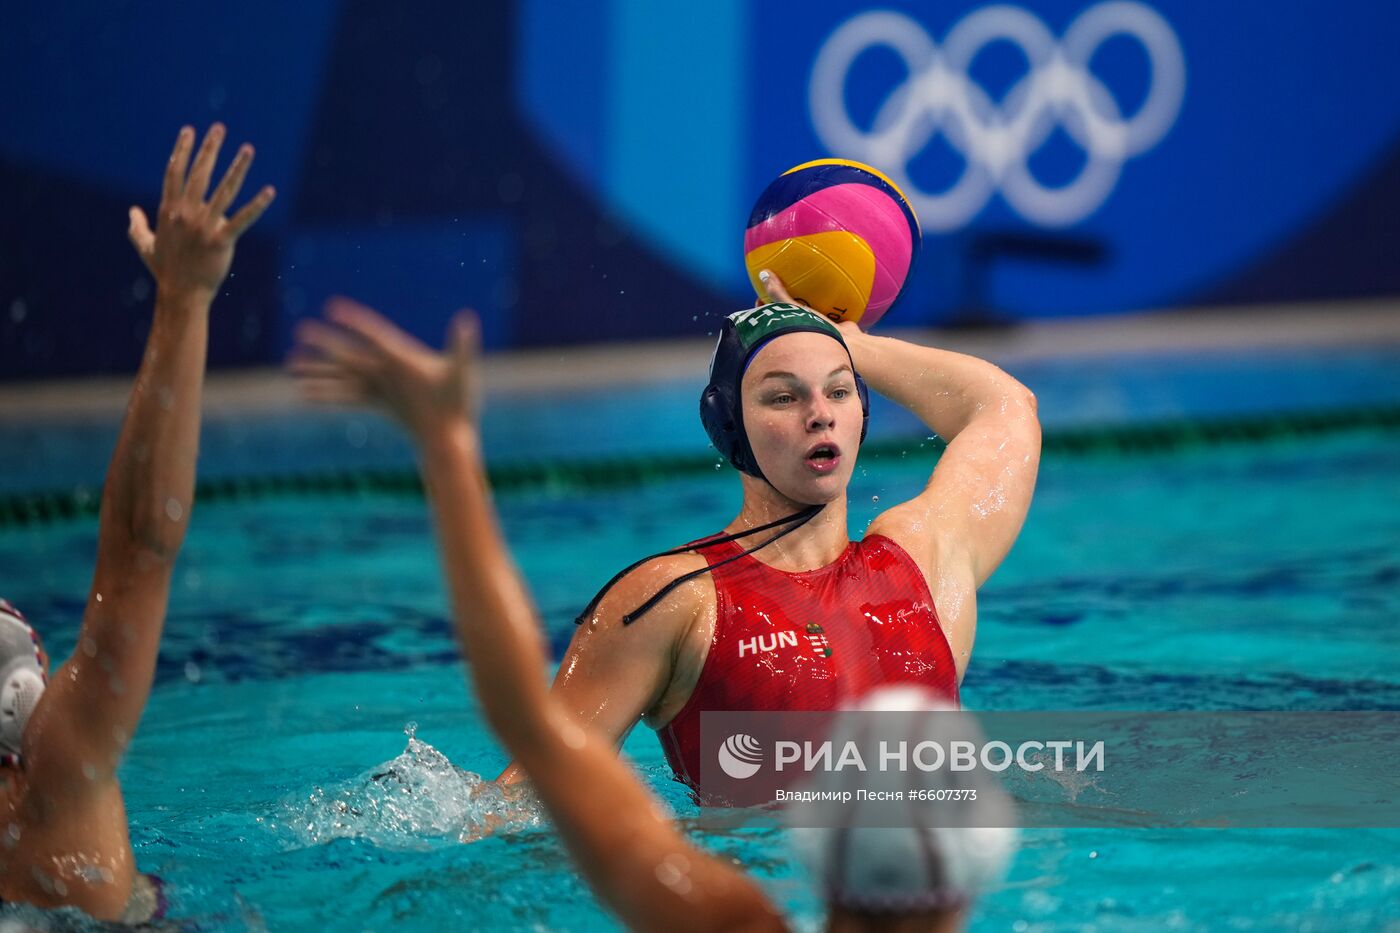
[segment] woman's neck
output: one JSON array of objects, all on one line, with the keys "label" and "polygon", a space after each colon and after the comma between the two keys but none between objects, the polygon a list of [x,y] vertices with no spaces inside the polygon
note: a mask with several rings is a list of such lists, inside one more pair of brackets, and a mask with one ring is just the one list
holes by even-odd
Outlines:
[{"label": "woman's neck", "polygon": [[[799,527],[756,552],[753,556],[764,564],[789,572],[801,572],[826,566],[837,560],[849,545],[846,496],[842,496],[826,505],[812,518]],[[787,499],[766,483],[758,481],[753,484],[746,483],[743,509],[725,529],[728,533],[738,533],[799,513],[810,506]],[[783,530],[778,528],[745,539],[744,546],[751,547]]]}]

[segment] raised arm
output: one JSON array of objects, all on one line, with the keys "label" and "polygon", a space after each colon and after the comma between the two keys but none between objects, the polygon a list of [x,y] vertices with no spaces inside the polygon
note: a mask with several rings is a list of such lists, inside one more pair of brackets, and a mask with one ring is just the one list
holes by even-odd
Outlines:
[{"label": "raised arm", "polygon": [[962,354],[863,333],[850,324],[843,329],[857,367],[873,389],[912,412],[948,444],[924,490],[912,500],[895,507],[876,520],[881,525],[910,529],[944,560],[952,559],[966,564],[977,587],[987,580],[1004,558],[1021,530],[1032,498],[1039,461],[1041,437],[1034,396],[1022,384],[991,363]]},{"label": "raised arm", "polygon": [[475,329],[470,319],[460,318],[454,325],[447,356],[435,354],[365,308],[341,304],[330,316],[348,332],[337,335],[313,327],[304,336],[318,357],[293,364],[310,396],[330,401],[363,401],[384,403],[408,428],[419,445],[423,478],[432,503],[457,635],[473,672],[472,681],[492,727],[534,785],[576,861],[599,896],[632,928],[678,930],[781,929],[782,923],[758,888],[740,873],[689,844],[672,825],[661,804],[645,790],[616,754],[612,739],[578,723],[545,688],[543,643],[532,602],[502,540],[486,479],[475,422],[471,376],[475,371]]},{"label": "raised arm", "polygon": [[75,652],[52,679],[26,731],[25,761],[31,785],[54,804],[106,788],[141,717],[151,688],[175,559],[184,537],[192,506],[210,304],[228,272],[237,239],[270,204],[274,191],[267,187],[229,219],[223,216],[237,195],[253,157],[252,147],[244,145],[212,195],[207,192],[225,129],[215,123],[190,164],[195,133],[182,128],[167,166],[155,232],[139,207],[131,208],[129,237],[156,282],[156,302],[150,334],[103,489],[95,573]]},{"label": "raised arm", "polygon": [[[857,368],[870,387],[916,415],[948,444],[923,491],[915,497],[882,513],[868,530],[896,539],[924,567],[961,671],[970,653],[975,630],[973,591],[987,580],[1007,555],[1025,520],[1033,494],[1039,464],[1041,437],[1036,401],[1029,389],[995,365],[971,356],[864,333],[855,324],[839,324]],[[766,285],[777,300],[788,300],[781,282],[770,276]]]}]

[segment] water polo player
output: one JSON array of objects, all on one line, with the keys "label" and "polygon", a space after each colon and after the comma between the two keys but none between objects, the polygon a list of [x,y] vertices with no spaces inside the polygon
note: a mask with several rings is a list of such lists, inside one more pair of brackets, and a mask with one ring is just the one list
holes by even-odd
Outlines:
[{"label": "water polo player", "polygon": [[[1004,558],[1024,522],[1038,469],[1040,432],[1032,393],[997,367],[972,357],[863,333],[854,324],[837,325],[787,300],[732,314],[723,325],[701,402],[702,421],[716,447],[740,471],[743,508],[723,533],[643,560],[621,572],[586,609],[552,687],[561,705],[581,723],[618,742],[641,719],[657,730],[675,774],[705,798],[697,765],[700,713],[713,710],[827,710],[882,683],[917,682],[954,703],[974,642],[977,589]],[[861,542],[848,536],[846,493],[869,415],[866,384],[913,412],[949,443],[921,494],[879,515]],[[307,321],[301,332],[303,355],[292,365],[311,397],[340,403],[363,400],[379,365],[344,328],[364,330],[429,367],[450,364],[369,310],[341,300],[328,313],[337,327]],[[788,299],[780,281],[768,279],[774,294]],[[507,768],[505,782],[520,777]]]},{"label": "water polo player", "polygon": [[[776,277],[767,277],[770,293],[783,302],[735,313],[724,322],[701,401],[701,419],[715,446],[741,474],[743,507],[724,532],[628,567],[589,605],[558,672],[553,691],[577,721],[619,741],[640,718],[657,730],[675,774],[698,791],[699,714],[714,710],[825,710],[884,682],[916,682],[954,702],[974,645],[977,589],[1002,561],[1018,534],[1030,504],[1039,462],[1040,431],[1033,394],[997,366],[969,356],[873,335],[795,306]],[[860,542],[847,536],[847,490],[868,418],[867,385],[915,414],[948,444],[922,493],[878,515]]]},{"label": "water polo player", "polygon": [[[473,682],[487,718],[534,787],[583,873],[599,896],[632,928],[678,930],[782,930],[788,925],[759,887],[733,866],[691,845],[614,751],[616,736],[578,722],[577,711],[564,705],[562,691],[545,689],[543,639],[530,596],[502,541],[489,489],[475,417],[476,332],[469,317],[454,322],[448,355],[434,353],[367,308],[339,300],[328,313],[343,332],[312,322],[303,331],[304,352],[293,364],[308,397],[323,401],[373,403],[384,407],[407,427],[418,446],[424,485],[432,502],[442,565],[460,645],[473,668]],[[960,930],[972,899],[1003,871],[1011,850],[1009,834],[994,817],[977,829],[934,828],[927,823],[889,830],[809,830],[796,834],[799,850],[812,864],[831,909],[831,930]],[[790,484],[791,501],[773,497],[772,508],[824,496],[829,503],[840,502],[846,479],[827,480],[835,471],[813,470],[810,481],[780,459],[785,447],[812,456],[797,439],[806,418],[793,427],[782,416],[753,430],[760,465]],[[792,381],[784,391],[804,398],[814,371],[817,386],[826,397],[839,395],[833,359],[810,365],[796,357],[772,354],[757,365],[791,367]],[[935,692],[906,685],[866,697],[866,709],[946,709]],[[830,403],[803,401],[822,422],[821,443],[858,444],[859,421],[849,438],[835,423],[849,414],[835,397]],[[951,777],[947,770],[919,778],[934,783]],[[819,357],[824,346],[814,344],[803,351]]]},{"label": "water polo player", "polygon": [[0,902],[25,902],[42,907],[74,906],[101,920],[147,921],[164,910],[159,883],[136,871],[117,768],[141,718],[152,684],[174,564],[185,534],[192,505],[210,305],[228,272],[237,238],[255,222],[274,197],[267,187],[229,218],[224,215],[237,196],[254,155],[251,147],[244,145],[211,195],[208,191],[225,129],[215,124],[190,162],[196,134],[182,128],[167,166],[155,232],[140,208],[131,208],[129,237],[157,284],[155,310],[145,352],[103,488],[96,565],[75,651],[52,677],[37,633],[14,607],[0,601],[0,744],[4,754],[0,775]]}]

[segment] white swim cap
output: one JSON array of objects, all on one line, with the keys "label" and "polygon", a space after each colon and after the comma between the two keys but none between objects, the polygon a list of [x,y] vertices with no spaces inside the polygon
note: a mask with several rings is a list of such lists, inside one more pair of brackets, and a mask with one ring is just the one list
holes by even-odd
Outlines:
[{"label": "white swim cap", "polygon": [[[821,774],[809,789],[819,791],[904,792],[907,802],[908,825],[861,825],[861,803],[850,804],[850,822],[841,828],[793,826],[789,835],[796,854],[812,873],[829,904],[869,912],[923,911],[962,908],[1003,877],[1017,845],[1010,800],[996,782],[943,768],[933,771],[882,771],[873,766],[867,771],[840,770]],[[944,745],[953,740],[981,741],[982,734],[973,717],[950,706],[945,700],[919,685],[900,685],[875,689],[837,716],[830,736],[836,750],[854,741],[865,762],[879,761],[879,740],[931,741]],[[977,800],[957,803],[907,800],[909,791],[967,790],[976,787]],[[877,734],[875,712],[936,713],[894,720],[911,726],[909,734],[894,736]],[[950,814],[950,807],[960,807],[960,826],[939,826],[937,814]],[[800,821],[799,809],[788,810],[790,821]]]},{"label": "white swim cap", "polygon": [[46,682],[40,658],[37,637],[22,615],[5,600],[0,599],[0,763],[18,765],[24,730],[45,688]]}]

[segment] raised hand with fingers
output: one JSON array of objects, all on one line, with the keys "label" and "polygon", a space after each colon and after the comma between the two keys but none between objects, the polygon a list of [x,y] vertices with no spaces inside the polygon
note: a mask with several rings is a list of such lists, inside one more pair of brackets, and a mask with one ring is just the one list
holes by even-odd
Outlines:
[{"label": "raised hand with fingers", "polygon": [[[155,305],[143,355],[103,486],[95,566],[75,650],[44,685],[20,726],[17,749],[11,730],[0,772],[0,824],[9,826],[8,844],[0,848],[0,903],[24,902],[40,907],[78,907],[99,920],[145,922],[166,910],[158,883],[137,871],[123,796],[120,762],[136,733],[153,686],[175,568],[193,510],[211,303],[229,269],[236,239],[261,215],[274,195],[268,187],[231,217],[224,217],[248,171],[253,151],[245,145],[211,196],[207,196],[224,129],[215,124],[190,164],[195,133],[184,127],[166,166],[156,233],[140,208],[131,208],[128,236],[157,281]],[[11,612],[8,630],[28,658],[33,631]],[[37,661],[42,670],[49,664],[41,651]]]},{"label": "raised hand with fingers", "polygon": [[349,299],[336,297],[327,303],[324,321],[304,320],[297,330],[298,345],[287,368],[297,379],[304,397],[317,403],[381,407],[421,440],[434,429],[460,421],[474,424],[477,416],[478,388],[479,325],[474,312],[462,311],[450,325],[445,352],[436,351],[402,330],[378,312]]},{"label": "raised hand with fingers", "polygon": [[210,301],[230,270],[236,240],[261,216],[276,195],[272,186],[266,186],[231,217],[224,216],[240,191],[255,154],[252,145],[243,144],[221,181],[209,196],[209,187],[226,128],[217,122],[209,130],[191,164],[191,154],[196,134],[190,126],[182,128],[167,164],[155,231],[141,207],[131,206],[128,235],[138,254],[164,292]]}]

